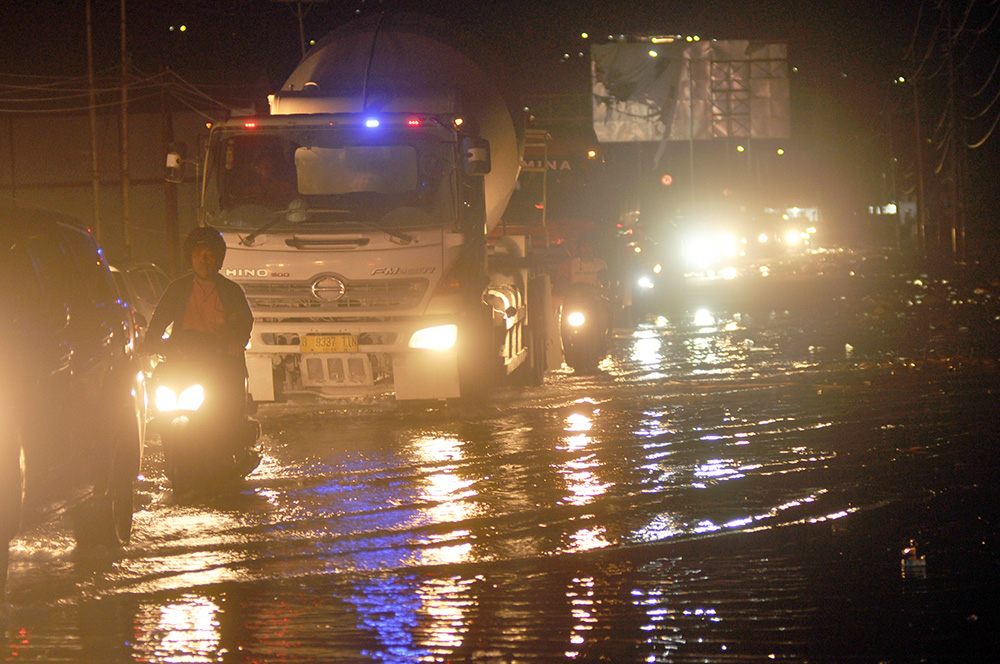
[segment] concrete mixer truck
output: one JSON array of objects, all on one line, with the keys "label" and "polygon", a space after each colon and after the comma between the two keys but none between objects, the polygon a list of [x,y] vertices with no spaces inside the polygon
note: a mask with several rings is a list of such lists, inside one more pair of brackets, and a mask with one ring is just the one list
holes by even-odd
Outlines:
[{"label": "concrete mixer truck", "polygon": [[411,15],[378,15],[347,23],[316,44],[276,94],[270,95],[268,116],[233,118],[212,126],[202,171],[199,220],[220,230],[229,246],[222,273],[242,285],[256,318],[247,356],[250,392],[256,401],[278,400],[300,392],[334,398],[392,391],[398,400],[455,398],[479,394],[511,376],[538,383],[545,368],[548,280],[532,271],[531,246],[523,237],[489,234],[500,223],[519,174],[523,133],[494,81],[474,61],[448,44],[449,33],[438,25]]}]

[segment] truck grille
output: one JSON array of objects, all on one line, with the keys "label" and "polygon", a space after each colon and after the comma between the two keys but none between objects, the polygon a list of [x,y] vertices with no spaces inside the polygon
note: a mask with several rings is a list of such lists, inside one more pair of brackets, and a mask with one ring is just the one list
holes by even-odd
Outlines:
[{"label": "truck grille", "polygon": [[287,310],[322,312],[381,310],[392,310],[412,308],[419,304],[428,286],[428,279],[413,279],[373,280],[350,281],[343,278],[344,294],[340,299],[330,302],[321,300],[312,293],[312,282],[249,282],[241,284],[252,309],[257,315]]}]

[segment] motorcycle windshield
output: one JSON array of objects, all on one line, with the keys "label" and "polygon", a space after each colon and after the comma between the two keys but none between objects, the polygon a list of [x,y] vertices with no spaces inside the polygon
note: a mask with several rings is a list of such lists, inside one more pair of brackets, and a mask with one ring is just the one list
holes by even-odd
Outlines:
[{"label": "motorcycle windshield", "polygon": [[339,233],[374,227],[389,230],[438,226],[453,222],[456,214],[454,178],[455,166],[454,145],[427,132],[387,132],[374,136],[333,128],[326,130],[313,127],[265,132],[223,134],[212,142],[206,174],[205,205],[211,224],[221,229],[254,232]]}]

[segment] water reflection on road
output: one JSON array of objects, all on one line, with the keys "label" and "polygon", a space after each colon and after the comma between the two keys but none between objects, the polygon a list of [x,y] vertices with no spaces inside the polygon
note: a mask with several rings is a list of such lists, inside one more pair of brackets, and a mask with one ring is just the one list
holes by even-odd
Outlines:
[{"label": "water reflection on road", "polygon": [[[57,528],[16,542],[11,570],[11,614],[5,626],[7,661],[384,661],[740,661],[902,661],[943,658],[956,643],[983,647],[996,624],[997,464],[994,415],[982,403],[996,398],[998,371],[982,344],[993,343],[989,325],[979,328],[977,342],[940,332],[955,319],[911,311],[911,296],[878,309],[862,299],[847,308],[838,298],[798,311],[764,309],[751,313],[693,309],[618,331],[611,356],[592,377],[551,371],[544,387],[505,391],[483,404],[401,405],[382,399],[359,400],[311,411],[287,407],[264,409],[265,458],[242,492],[178,505],[166,485],[155,450],[147,460],[134,541],[119,561],[78,560]],[[929,558],[926,579],[903,578],[899,552],[912,538]]]}]

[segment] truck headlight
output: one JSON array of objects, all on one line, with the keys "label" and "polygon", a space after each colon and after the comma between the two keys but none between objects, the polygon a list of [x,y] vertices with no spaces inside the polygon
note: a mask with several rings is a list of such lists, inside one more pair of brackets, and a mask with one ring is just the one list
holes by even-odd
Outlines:
[{"label": "truck headlight", "polygon": [[580,327],[584,325],[586,321],[586,317],[584,313],[580,311],[570,311],[566,317],[567,323],[570,327]]},{"label": "truck headlight", "polygon": [[452,348],[455,344],[457,340],[457,326],[453,324],[447,324],[418,330],[412,335],[408,344],[410,348],[416,349],[439,350],[447,350]]},{"label": "truck headlight", "polygon": [[157,386],[154,400],[157,410],[161,412],[171,412],[179,410],[190,411],[198,410],[204,401],[204,388],[199,384],[194,384],[185,389],[178,395],[176,391],[164,385]]}]

